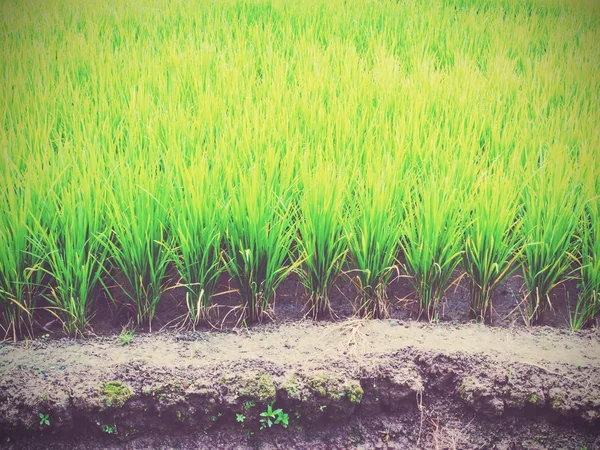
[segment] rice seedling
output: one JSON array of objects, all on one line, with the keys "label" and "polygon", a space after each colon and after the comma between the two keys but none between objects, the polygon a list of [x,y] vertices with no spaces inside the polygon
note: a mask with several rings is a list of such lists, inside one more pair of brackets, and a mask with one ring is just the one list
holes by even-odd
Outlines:
[{"label": "rice seedling", "polygon": [[227,250],[225,261],[227,270],[238,282],[244,319],[251,323],[263,320],[265,316],[269,315],[276,288],[295,267],[290,262],[290,250],[295,231],[293,204],[288,199],[289,192],[278,190],[281,175],[274,171],[274,166],[265,167],[257,164],[248,169],[236,182],[236,189],[232,189],[227,211],[229,217],[225,239]]},{"label": "rice seedling", "polygon": [[60,321],[67,335],[76,337],[84,335],[90,316],[94,293],[100,282],[105,269],[107,250],[103,242],[108,234],[108,230],[103,211],[105,191],[101,185],[101,179],[88,172],[75,172],[62,175],[67,178],[60,180],[55,189],[49,192],[48,210],[41,220],[36,220],[31,232],[33,245],[32,252],[42,263],[40,269],[51,277],[49,293],[43,295],[51,305],[47,309]]},{"label": "rice seedling", "polygon": [[598,179],[595,175],[593,161],[589,161],[593,164],[588,172],[585,194],[588,198],[585,204],[585,209],[582,215],[579,234],[580,238],[580,290],[574,311],[570,312],[570,325],[572,329],[580,329],[592,322],[600,312],[600,203]]},{"label": "rice seedling", "polygon": [[218,278],[224,269],[221,260],[221,247],[223,220],[222,208],[212,188],[218,182],[209,172],[208,163],[205,158],[200,158],[192,164],[177,169],[179,183],[174,190],[171,206],[173,212],[170,217],[170,229],[174,238],[173,258],[183,286],[186,290],[187,319],[194,329],[201,320],[208,320],[208,314]]},{"label": "rice seedling", "polygon": [[424,176],[419,185],[413,185],[409,196],[404,204],[405,210],[400,242],[404,260],[404,268],[417,294],[419,319],[424,313],[429,321],[439,320],[439,303],[454,271],[459,263],[462,252],[463,219],[461,205],[462,199],[453,185],[451,177],[447,175],[445,177],[428,174]]},{"label": "rice seedling", "polygon": [[[39,281],[39,266],[31,252],[31,247],[29,237],[29,229],[31,225],[31,218],[28,208],[31,192],[29,187],[15,185],[9,172],[2,178],[7,187],[0,192],[0,246],[4,249],[0,254],[0,296],[3,308],[3,327],[5,331],[5,337],[12,335],[15,342],[19,336],[32,337],[33,316],[36,298],[36,288]],[[7,162],[7,167],[11,165]]]},{"label": "rice seedling", "polygon": [[396,268],[396,258],[398,254],[401,224],[400,211],[398,205],[402,205],[403,196],[399,187],[394,164],[389,160],[383,159],[379,167],[371,169],[364,175],[358,175],[359,181],[355,187],[353,207],[349,215],[353,218],[349,222],[349,246],[350,250],[352,279],[357,289],[357,310],[360,316],[370,318],[383,318],[388,317],[386,288]]},{"label": "rice seedling", "polygon": [[103,241],[109,252],[110,264],[116,269],[109,273],[112,280],[120,286],[129,303],[133,305],[138,323],[151,329],[156,307],[168,284],[168,267],[171,260],[171,239],[168,234],[169,213],[168,206],[171,183],[160,177],[158,168],[152,166],[148,168],[139,163],[133,167],[119,166],[113,175],[112,188],[108,192],[108,217],[113,233]]},{"label": "rice seedling", "polygon": [[573,239],[579,223],[582,211],[581,193],[580,184],[571,171],[574,166],[570,164],[568,155],[564,155],[558,148],[555,152],[540,156],[540,167],[533,174],[523,193],[524,214],[523,221],[523,233],[526,245],[525,250],[524,275],[526,292],[525,297],[527,306],[526,321],[535,324],[540,322],[545,311],[552,306],[550,300],[550,291],[568,277],[572,277],[572,268],[576,261]]},{"label": "rice seedling", "polygon": [[299,202],[298,233],[296,239],[298,257],[302,264],[296,269],[300,280],[308,294],[307,312],[316,318],[331,314],[329,294],[333,284],[341,272],[347,252],[347,244],[344,228],[347,180],[339,168],[329,165],[323,164],[313,169],[303,169],[303,188]]},{"label": "rice seedling", "polygon": [[519,229],[519,186],[500,168],[494,167],[483,173],[475,188],[470,209],[470,220],[466,228],[463,258],[464,269],[471,280],[471,309],[476,319],[483,322],[492,319],[492,295],[495,289],[519,267],[519,259],[523,249],[522,244],[523,239]]}]

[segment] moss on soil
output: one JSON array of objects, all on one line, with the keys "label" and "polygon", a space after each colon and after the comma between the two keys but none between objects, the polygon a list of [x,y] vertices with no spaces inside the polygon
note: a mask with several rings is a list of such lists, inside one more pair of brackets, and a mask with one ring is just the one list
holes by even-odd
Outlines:
[{"label": "moss on soil", "polygon": [[346,394],[351,403],[360,403],[362,400],[364,392],[361,386],[358,382],[354,381],[349,381],[346,386]]},{"label": "moss on soil", "polygon": [[220,379],[219,384],[223,386],[232,385],[231,388],[239,397],[242,397],[265,403],[269,403],[274,401],[276,397],[277,387],[276,383],[268,373],[258,373],[247,378],[233,377],[234,378],[224,377]]},{"label": "moss on soil", "polygon": [[100,392],[104,404],[108,407],[122,407],[128,399],[132,396],[132,392],[130,388],[122,383],[117,381],[113,381],[111,382],[106,382],[103,386]]}]

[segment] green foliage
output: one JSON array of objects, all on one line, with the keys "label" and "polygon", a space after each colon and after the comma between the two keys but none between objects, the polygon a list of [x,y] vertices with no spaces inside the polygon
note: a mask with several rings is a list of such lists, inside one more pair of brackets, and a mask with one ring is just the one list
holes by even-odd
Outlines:
[{"label": "green foliage", "polygon": [[128,329],[124,326],[120,335],[120,338],[122,345],[126,345],[130,344],[133,338],[135,332],[135,328]]},{"label": "green foliage", "polygon": [[[537,323],[542,319],[544,313],[551,304],[549,295],[551,290],[570,276],[571,268],[576,261],[575,253],[574,238],[581,216],[583,203],[579,182],[572,172],[570,157],[560,154],[556,157],[550,152],[540,155],[540,166],[533,174],[524,191],[524,207],[523,230],[526,245],[525,250],[524,278],[525,278],[527,309],[526,318],[528,322]],[[550,151],[558,152],[554,148]]]},{"label": "green foliage", "polygon": [[[155,163],[148,168],[139,165],[133,169],[126,168],[115,174],[109,196],[108,217],[112,225],[113,235],[104,241],[110,253],[111,262],[118,270],[126,282],[120,285],[123,293],[135,309],[138,324],[151,327],[157,305],[168,284],[167,270],[170,259],[171,238],[167,231],[169,211],[168,207],[170,188],[167,178],[159,176],[160,168]],[[114,282],[119,283],[120,279],[111,273]]]},{"label": "green foliage", "polygon": [[287,413],[284,413],[282,409],[273,410],[272,405],[268,405],[267,410],[261,413],[260,414],[260,425],[261,423],[260,429],[270,428],[274,425],[281,424],[282,427],[287,428],[288,427],[289,417]]},{"label": "green foliage", "polygon": [[100,392],[100,393],[106,406],[115,408],[122,407],[125,403],[132,395],[131,389],[127,386],[120,382],[112,381],[114,382],[105,382]]},{"label": "green foliage", "polygon": [[580,277],[581,281],[579,294],[574,311],[570,314],[570,324],[572,329],[580,329],[594,320],[600,312],[600,189],[600,177],[596,177],[593,170],[588,170],[584,195],[588,197],[579,227],[580,245]]},{"label": "green foliage", "polygon": [[41,263],[41,269],[54,280],[45,296],[50,305],[49,309],[61,322],[66,333],[70,336],[83,336],[90,317],[93,296],[104,272],[107,249],[103,243],[109,231],[104,215],[105,189],[99,176],[102,170],[98,163],[84,167],[74,167],[69,174],[64,175],[65,179],[59,179],[54,190],[49,191],[47,201],[48,214],[36,218],[31,237],[33,244],[32,252]]},{"label": "green foliage", "polygon": [[115,434],[117,434],[117,431],[116,426],[112,426],[107,424],[102,424],[102,428],[101,426],[103,432],[110,435]]},{"label": "green foliage", "polygon": [[[538,321],[547,307],[550,289],[570,277],[581,278],[574,327],[594,321],[598,294],[596,219],[588,201],[599,194],[599,188],[582,179],[600,179],[597,154],[600,107],[597,71],[600,9],[595,1],[532,0],[527,2],[430,0],[381,1],[310,0],[310,4],[277,0],[267,2],[174,2],[163,13],[128,2],[59,0],[48,2],[4,2],[1,7],[0,164],[0,324],[6,337],[30,336],[35,314],[43,308],[59,317],[67,334],[82,335],[95,311],[94,299],[103,287],[119,307],[130,307],[140,325],[151,327],[160,296],[176,285],[186,290],[187,323],[192,329],[208,315],[220,271],[228,270],[248,322],[260,320],[274,308],[276,288],[297,267],[315,315],[326,314],[332,283],[341,272],[349,275],[357,288],[358,308],[365,317],[385,316],[387,285],[400,266],[415,285],[421,314],[435,321],[439,304],[460,260],[473,283],[473,309],[480,318],[488,314],[494,287],[519,264],[524,269],[528,321]],[[496,223],[485,214],[499,215]]]},{"label": "green foliage", "polygon": [[285,178],[291,173],[284,167],[275,167],[277,158],[268,159],[261,165],[255,164],[242,174],[232,178],[236,185],[227,187],[231,196],[228,206],[229,218],[226,235],[227,253],[225,259],[227,270],[238,282],[244,317],[250,322],[260,321],[268,314],[276,289],[294,267],[286,262],[290,260],[290,248],[295,230],[293,220],[294,215],[293,206],[290,200],[289,180]]},{"label": "green foliage", "polygon": [[37,186],[33,180],[29,181],[28,173],[14,175],[18,170],[11,161],[6,161],[4,180],[6,184],[6,189],[0,189],[0,245],[3,250],[0,254],[0,301],[3,311],[3,325],[6,331],[5,337],[11,334],[15,342],[19,336],[32,337],[33,313],[36,303],[36,293],[39,289],[42,261],[31,252],[31,241],[30,230],[32,225],[33,217],[29,212],[28,208],[37,204],[35,196]]},{"label": "green foliage", "polygon": [[220,257],[223,220],[223,205],[219,204],[218,198],[213,187],[220,181],[209,170],[209,162],[205,156],[199,156],[190,163],[176,161],[178,184],[173,194],[171,221],[171,231],[174,236],[173,258],[182,283],[186,289],[186,303],[188,310],[188,319],[191,327],[195,329],[199,322],[208,317],[208,312],[219,276],[223,270]]},{"label": "green foliage", "polygon": [[329,293],[336,278],[340,275],[346,254],[347,245],[344,228],[347,180],[342,170],[331,165],[322,164],[311,170],[305,168],[302,173],[302,182],[303,190],[299,198],[300,207],[296,242],[301,265],[297,270],[300,279],[309,296],[308,307],[310,313],[315,319],[331,313]]},{"label": "green foliage", "polygon": [[384,318],[388,316],[386,288],[395,268],[399,247],[401,215],[399,205],[404,200],[399,188],[395,166],[389,158],[384,158],[379,161],[364,174],[358,174],[354,194],[354,201],[350,213],[352,219],[348,220],[349,245],[354,283],[358,293],[357,310],[361,316],[372,318]]},{"label": "green foliage", "polygon": [[40,421],[40,425],[50,426],[50,423],[49,414],[45,414],[41,413],[39,415]]},{"label": "green foliage", "polygon": [[442,177],[427,175],[412,187],[409,200],[405,203],[406,217],[401,238],[405,268],[417,293],[419,308],[419,317],[424,313],[429,321],[437,320],[439,303],[452,275],[460,260],[461,252],[461,239],[463,232],[462,199],[453,179],[448,175]]},{"label": "green foliage", "polygon": [[492,294],[497,287],[519,267],[518,260],[521,254],[523,238],[520,232],[518,185],[499,168],[491,167],[488,172],[484,172],[476,185],[471,202],[470,215],[471,219],[466,230],[463,258],[465,271],[471,280],[471,308],[475,317],[482,321],[491,320]]}]

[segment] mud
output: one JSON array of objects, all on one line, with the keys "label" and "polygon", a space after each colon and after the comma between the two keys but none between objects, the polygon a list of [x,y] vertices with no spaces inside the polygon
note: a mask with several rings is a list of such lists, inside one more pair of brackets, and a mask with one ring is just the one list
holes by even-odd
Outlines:
[{"label": "mud", "polygon": [[[87,336],[112,336],[121,332],[123,327],[135,326],[135,309],[116,285],[111,288],[112,301],[100,290],[95,297],[93,314],[86,332]],[[524,291],[522,273],[518,272],[506,280],[495,290],[492,300],[492,321],[488,326],[506,328],[525,327],[525,306],[522,299]],[[241,324],[240,300],[235,283],[224,273],[219,280],[210,315],[210,321],[199,326],[199,330],[232,329]],[[306,313],[305,306],[306,300],[302,286],[295,274],[291,274],[277,290],[270,321],[277,324],[293,322],[303,319]],[[468,278],[457,270],[441,301],[439,321],[452,324],[470,323],[474,321],[470,311]],[[176,278],[174,273],[171,285],[158,304],[152,327],[153,331],[176,328],[183,322],[186,315],[185,289],[176,286]],[[552,290],[550,297],[551,308],[543,315],[542,325],[565,329],[569,328],[569,311],[574,309],[578,294],[577,283],[571,279]],[[396,277],[388,286],[388,311],[391,319],[406,320],[417,317],[417,304],[416,293],[406,277]],[[330,297],[333,314],[326,322],[354,318],[356,293],[347,277],[339,277],[330,293]],[[34,332],[36,337],[46,336],[51,339],[58,339],[65,336],[60,323],[41,306],[34,313]],[[150,331],[137,325],[137,333]]]},{"label": "mud", "polygon": [[[137,335],[125,346],[116,335],[82,341],[45,339],[2,345],[0,351],[0,441],[5,448],[332,448],[563,448],[600,448],[600,336],[592,330],[575,333],[549,328],[495,328],[472,324],[425,324],[416,322],[350,320],[338,323],[315,323],[306,321],[223,332],[165,332]],[[260,415],[270,403],[290,416],[287,430],[278,424],[260,431]]]}]

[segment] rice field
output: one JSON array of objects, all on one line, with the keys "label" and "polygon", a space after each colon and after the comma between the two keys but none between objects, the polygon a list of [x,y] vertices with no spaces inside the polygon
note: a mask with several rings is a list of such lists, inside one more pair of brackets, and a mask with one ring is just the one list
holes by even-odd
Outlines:
[{"label": "rice field", "polygon": [[457,271],[469,280],[473,318],[488,321],[495,288],[516,271],[521,271],[527,323],[537,324],[550,307],[549,292],[567,279],[578,280],[578,297],[571,311],[572,329],[592,324],[600,310],[600,5],[595,0],[432,0],[172,1],[9,0],[0,2],[0,143],[0,288],[2,335],[16,339],[33,334],[36,314],[46,310],[59,320],[68,336],[84,336],[101,292],[112,297],[117,289],[133,309],[137,323],[150,328],[161,297],[174,285],[186,288],[187,324],[193,328],[207,318],[220,275],[228,272],[248,324],[267,318],[279,284],[295,272],[305,289],[306,310],[313,318],[326,317],[332,312],[329,297],[334,282],[341,278],[354,286],[356,313],[367,318],[385,318],[390,301],[386,289],[393,277],[408,277],[416,293],[415,318],[437,321],[441,299]]}]

